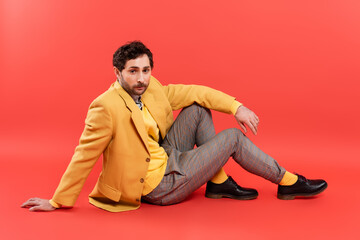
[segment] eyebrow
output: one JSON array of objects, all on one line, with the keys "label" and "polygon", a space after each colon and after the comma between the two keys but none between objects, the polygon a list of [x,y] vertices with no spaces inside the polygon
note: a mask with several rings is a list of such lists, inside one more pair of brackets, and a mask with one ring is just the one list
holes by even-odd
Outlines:
[{"label": "eyebrow", "polygon": [[[134,68],[139,69],[141,67],[135,66],[131,66],[128,68]],[[143,68],[150,68],[150,66],[146,66]]]}]

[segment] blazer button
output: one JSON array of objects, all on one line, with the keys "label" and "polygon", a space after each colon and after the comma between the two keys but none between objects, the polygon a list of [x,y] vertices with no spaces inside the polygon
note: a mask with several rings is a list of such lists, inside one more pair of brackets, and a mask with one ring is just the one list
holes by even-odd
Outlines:
[{"label": "blazer button", "polygon": [[150,162],[150,158],[146,158],[146,162]]},{"label": "blazer button", "polygon": [[143,183],[144,181],[143,177],[142,179],[141,177],[140,182]]}]

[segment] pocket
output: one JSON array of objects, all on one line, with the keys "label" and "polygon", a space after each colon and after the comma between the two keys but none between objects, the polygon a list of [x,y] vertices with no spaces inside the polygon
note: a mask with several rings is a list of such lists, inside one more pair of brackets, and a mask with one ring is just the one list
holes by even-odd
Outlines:
[{"label": "pocket", "polygon": [[165,176],[172,174],[178,174],[176,175],[186,176],[185,172],[184,172],[179,164],[178,158],[179,160],[181,153],[182,152],[180,152],[174,148],[171,148],[171,149],[168,154],[167,165],[165,172]]},{"label": "pocket", "polygon": [[167,186],[163,187],[165,189],[163,190],[168,189],[168,192],[171,192],[183,185],[186,181],[187,179],[185,175],[181,173],[175,171],[164,175],[164,176],[160,184],[158,185],[165,185]]},{"label": "pocket", "polygon": [[108,198],[116,202],[118,202],[120,200],[121,196],[121,192],[118,190],[104,183],[99,179],[97,184],[99,192]]}]

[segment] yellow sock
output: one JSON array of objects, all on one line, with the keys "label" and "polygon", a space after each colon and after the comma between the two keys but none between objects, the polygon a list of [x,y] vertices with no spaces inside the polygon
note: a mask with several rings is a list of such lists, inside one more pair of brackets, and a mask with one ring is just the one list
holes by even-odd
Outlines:
[{"label": "yellow sock", "polygon": [[220,184],[224,182],[228,179],[228,177],[223,168],[221,168],[211,180],[211,182],[216,184]]},{"label": "yellow sock", "polygon": [[296,183],[298,179],[298,176],[287,171],[286,171],[282,179],[279,184],[279,185],[288,186],[292,185]]}]

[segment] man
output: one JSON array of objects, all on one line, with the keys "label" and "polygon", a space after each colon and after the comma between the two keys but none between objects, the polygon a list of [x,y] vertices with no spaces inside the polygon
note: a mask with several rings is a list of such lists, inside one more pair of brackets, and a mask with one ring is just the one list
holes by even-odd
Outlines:
[{"label": "man", "polygon": [[[181,202],[194,191],[207,182],[205,197],[214,198],[225,197],[242,200],[255,199],[259,193],[254,189],[240,187],[232,178],[227,176],[222,168],[230,156],[246,170],[278,184],[278,199],[293,199],[299,196],[313,196],[325,190],[328,184],[323,180],[309,180],[302,176],[289,173],[272,158],[261,151],[239,129],[229,129],[216,134],[209,109],[233,114],[245,133],[247,125],[256,135],[259,119],[255,114],[232,97],[216,90],[204,86],[188,85],[161,85],[151,74],[153,67],[153,59],[151,51],[141,42],[135,41],[122,46],[114,53],[113,60],[114,70],[117,80],[108,90],[93,101],[89,108],[84,129],[74,155],[51,200],[36,198],[29,199],[21,207],[30,207],[30,211],[51,211],[62,206],[73,206],[87,177],[98,158],[103,154],[103,168],[96,185],[89,196],[90,203],[105,210],[116,212],[137,209],[142,201],[160,205],[168,205]],[[174,123],[172,111],[183,108]]]}]

